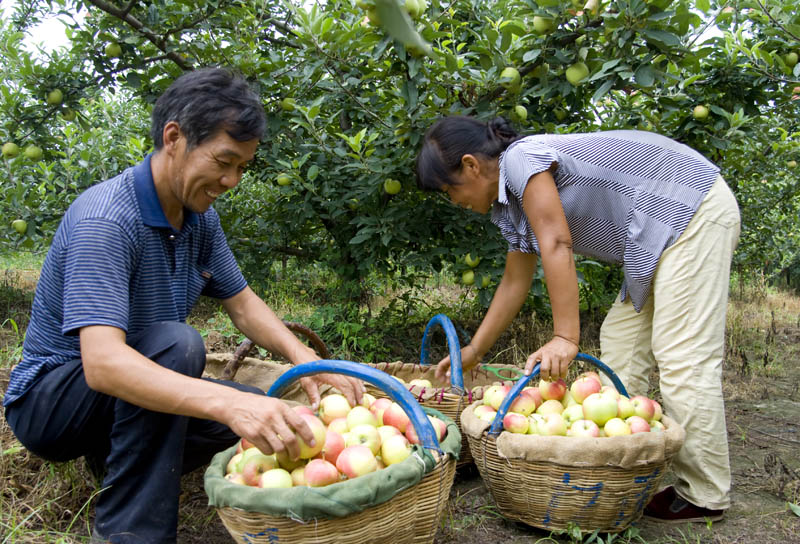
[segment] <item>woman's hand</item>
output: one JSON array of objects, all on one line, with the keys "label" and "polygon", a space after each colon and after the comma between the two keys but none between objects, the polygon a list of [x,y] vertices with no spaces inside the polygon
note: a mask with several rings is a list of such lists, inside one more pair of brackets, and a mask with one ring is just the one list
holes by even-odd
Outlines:
[{"label": "woman's hand", "polygon": [[550,341],[528,357],[524,371],[527,376],[531,373],[536,363],[540,363],[540,375],[542,379],[550,381],[560,378],[566,378],[567,371],[569,365],[578,353],[578,344],[559,336],[554,336]]},{"label": "woman's hand", "polygon": [[[481,358],[476,349],[472,344],[470,344],[461,349],[462,371],[465,372],[472,369],[479,363]],[[435,375],[440,382],[449,383],[450,377],[450,368],[451,364],[449,354],[438,363]]]}]

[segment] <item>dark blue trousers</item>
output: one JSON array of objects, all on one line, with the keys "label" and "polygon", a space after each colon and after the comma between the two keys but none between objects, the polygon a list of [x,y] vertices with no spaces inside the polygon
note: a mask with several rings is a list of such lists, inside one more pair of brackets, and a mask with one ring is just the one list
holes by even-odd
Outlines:
[{"label": "dark blue trousers", "polygon": [[[114,543],[171,543],[176,541],[181,476],[209,462],[214,454],[234,444],[238,438],[227,426],[213,421],[149,411],[109,395],[96,392],[87,386],[81,361],[75,360],[56,368],[45,375],[22,397],[6,408],[6,419],[20,442],[33,453],[51,461],[64,461],[85,456],[90,465],[104,470],[105,474],[96,505],[95,534]],[[205,365],[205,349],[200,333],[184,323],[161,322],[128,339],[128,345],[160,365],[185,375],[200,378]],[[232,382],[218,381],[243,391],[264,394],[260,389]]]}]

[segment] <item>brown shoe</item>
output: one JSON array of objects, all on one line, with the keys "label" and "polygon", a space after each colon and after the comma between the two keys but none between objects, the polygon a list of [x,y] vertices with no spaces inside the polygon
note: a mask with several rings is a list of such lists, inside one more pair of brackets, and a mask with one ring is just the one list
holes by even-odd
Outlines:
[{"label": "brown shoe", "polygon": [[676,524],[680,523],[718,521],[723,519],[724,510],[714,510],[700,507],[688,502],[677,494],[674,487],[670,486],[656,494],[645,508],[644,517],[657,522]]}]

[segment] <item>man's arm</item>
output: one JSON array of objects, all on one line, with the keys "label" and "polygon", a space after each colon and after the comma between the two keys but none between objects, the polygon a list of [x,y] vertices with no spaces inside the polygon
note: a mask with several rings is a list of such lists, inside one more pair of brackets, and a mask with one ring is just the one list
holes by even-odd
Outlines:
[{"label": "man's arm", "polygon": [[309,444],[313,441],[313,434],[298,414],[282,401],[262,395],[247,393],[219,384],[186,376],[163,367],[126,345],[124,330],[108,326],[89,326],[80,329],[81,353],[86,381],[90,388],[152,411],[213,420],[227,425],[235,434],[246,438],[266,453],[286,449],[294,459],[300,451],[292,428]]},{"label": "man's arm", "polygon": [[[299,340],[283,323],[261,298],[256,295],[251,288],[247,287],[232,297],[222,300],[222,304],[236,327],[250,339],[257,344],[272,352],[280,353],[295,365],[321,359],[317,353]],[[313,409],[317,407],[320,399],[318,384],[326,383],[335,387],[344,394],[352,406],[360,403],[362,394],[365,390],[360,380],[334,374],[322,374],[311,378],[302,378],[301,382],[309,397]]]}]

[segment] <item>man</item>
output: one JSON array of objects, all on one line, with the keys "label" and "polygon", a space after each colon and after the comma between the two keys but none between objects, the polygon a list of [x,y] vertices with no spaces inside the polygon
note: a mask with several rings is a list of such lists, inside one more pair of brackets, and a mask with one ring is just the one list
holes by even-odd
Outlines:
[{"label": "man", "polygon": [[[85,456],[90,465],[106,472],[96,506],[95,541],[156,543],[176,541],[180,476],[207,463],[215,453],[244,437],[267,453],[285,450],[295,459],[298,453],[297,435],[313,443],[310,428],[282,401],[268,397],[255,387],[200,378],[206,361],[202,337],[184,321],[200,294],[219,299],[237,328],[256,343],[298,364],[320,358],[299,341],[246,283],[227,244],[212,202],[240,181],[245,165],[252,160],[265,128],[265,116],[259,99],[242,78],[224,69],[211,68],[188,73],[178,78],[158,100],[151,115],[154,153],[116,177],[92,187],[74,201],[63,218],[44,263],[25,340],[22,362],[13,370],[3,403],[7,420],[20,441],[35,454],[57,462]],[[319,401],[318,383],[336,386],[354,403],[360,401],[363,386],[359,381],[335,375],[323,375],[302,381],[313,405]]]}]

